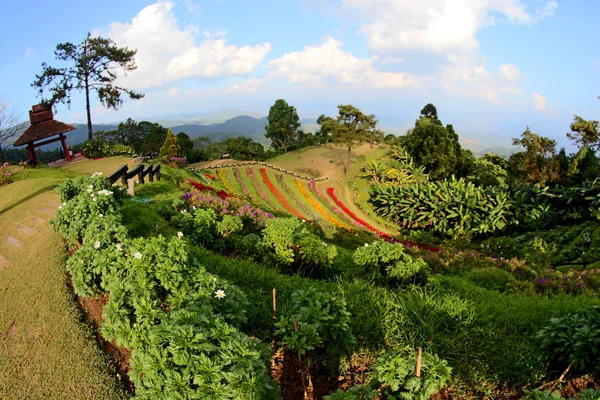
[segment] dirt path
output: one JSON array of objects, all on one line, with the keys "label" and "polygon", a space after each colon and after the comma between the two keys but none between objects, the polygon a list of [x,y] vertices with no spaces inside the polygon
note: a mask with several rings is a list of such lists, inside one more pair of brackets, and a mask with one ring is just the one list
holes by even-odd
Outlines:
[{"label": "dirt path", "polygon": [[59,206],[58,197],[52,189],[57,180],[33,179],[17,182],[0,188],[0,211],[5,210],[0,217],[0,322],[0,399],[113,399],[124,398],[119,384],[92,336],[89,328],[80,322],[80,313],[66,282],[65,265],[66,257],[61,239],[48,224]]}]

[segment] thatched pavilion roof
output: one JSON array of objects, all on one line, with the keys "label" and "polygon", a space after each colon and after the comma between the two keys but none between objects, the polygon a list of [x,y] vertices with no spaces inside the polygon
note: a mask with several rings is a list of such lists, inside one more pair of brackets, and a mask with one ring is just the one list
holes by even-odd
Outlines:
[{"label": "thatched pavilion roof", "polygon": [[14,144],[14,146],[20,146],[63,133],[77,129],[75,127],[53,119],[53,115],[51,110],[45,109],[39,105],[31,107],[30,116],[31,126],[25,130],[25,131]]}]

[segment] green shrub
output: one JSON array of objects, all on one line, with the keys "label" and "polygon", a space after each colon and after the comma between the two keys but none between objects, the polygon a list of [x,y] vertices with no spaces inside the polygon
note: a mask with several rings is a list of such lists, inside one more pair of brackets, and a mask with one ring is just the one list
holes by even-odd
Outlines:
[{"label": "green shrub", "polygon": [[370,276],[377,281],[379,277],[383,277],[389,282],[403,283],[421,281],[426,281],[426,274],[428,270],[427,263],[420,258],[411,256],[405,252],[402,245],[379,241],[358,248],[353,255],[353,262],[357,265],[365,267]]},{"label": "green shrub", "polygon": [[217,222],[216,226],[216,230],[219,235],[224,238],[228,237],[229,235],[237,233],[243,230],[244,226],[242,219],[238,216],[224,215],[221,221]]},{"label": "green shrub", "polygon": [[[294,292],[291,297],[291,309],[282,316],[276,324],[276,335],[281,338],[281,344],[300,356],[307,356],[308,360],[318,360],[322,355],[337,366],[337,362],[341,356],[350,355],[355,342],[354,337],[350,328],[350,318],[351,314],[347,311],[344,299],[310,288],[306,290],[301,289]],[[298,330],[295,329],[294,317],[296,317]]]},{"label": "green shrub", "polygon": [[83,147],[84,152],[87,158],[97,158],[106,156],[108,154],[109,146],[107,142],[103,140],[93,139],[89,139],[84,142]]},{"label": "green shrub", "polygon": [[259,400],[280,399],[279,388],[268,376],[267,361],[269,357],[268,349],[257,340],[250,338],[222,320],[218,315],[208,314],[205,308],[186,307],[175,311],[148,331],[148,344],[133,350],[131,356],[131,377],[136,389],[136,398],[147,399],[199,398],[206,399],[252,399]]},{"label": "green shrub", "polygon": [[591,372],[600,370],[600,307],[596,306],[586,311],[572,314],[559,318],[552,318],[549,324],[537,333],[537,338],[541,340],[541,348],[548,352],[551,360],[557,361],[563,364],[572,363],[575,368],[583,372]]},{"label": "green shrub", "polygon": [[479,269],[474,269],[468,272],[465,276],[466,279],[483,288],[490,290],[496,290],[500,292],[506,292],[510,287],[511,283],[516,281],[512,274],[504,270],[497,268],[483,268]]},{"label": "green shrub", "polygon": [[323,397],[324,400],[376,400],[378,396],[378,391],[374,389],[369,385],[356,385],[345,391],[339,389],[329,395]]},{"label": "green shrub", "polygon": [[441,359],[435,354],[427,353],[423,353],[421,364],[421,377],[417,378],[415,374],[416,370],[416,358],[407,359],[394,352],[389,352],[378,359],[374,367],[373,382],[370,384],[383,385],[383,392],[388,395],[388,399],[423,400],[427,400],[441,389],[451,377],[452,368],[450,368],[445,360]]}]

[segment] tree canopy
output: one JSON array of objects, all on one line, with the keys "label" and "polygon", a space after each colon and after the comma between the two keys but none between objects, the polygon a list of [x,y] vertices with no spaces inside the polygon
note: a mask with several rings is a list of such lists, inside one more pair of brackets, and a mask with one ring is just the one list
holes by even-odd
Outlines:
[{"label": "tree canopy", "polygon": [[561,172],[560,165],[556,156],[556,141],[536,134],[530,131],[528,126],[519,138],[513,138],[513,145],[523,147],[524,151],[514,153],[510,158],[511,171],[513,176],[520,182],[525,183],[539,183],[542,187],[561,179]]},{"label": "tree canopy", "polygon": [[270,109],[267,119],[267,123],[265,127],[265,137],[272,140],[272,148],[280,149],[287,153],[288,149],[297,143],[299,136],[299,129],[301,125],[299,121],[299,117],[295,107],[291,106],[283,99],[278,99]]},{"label": "tree canopy", "polygon": [[381,141],[384,133],[376,128],[377,121],[374,114],[368,115],[363,113],[357,108],[351,105],[338,105],[338,118],[323,118],[321,124],[321,130],[326,129],[329,133],[333,142],[342,145],[348,149],[348,158],[346,170],[346,174],[348,174],[351,161],[351,150],[361,144],[376,141]]},{"label": "tree canopy", "polygon": [[176,157],[180,155],[181,149],[179,144],[177,138],[169,128],[163,145],[160,149],[159,156],[167,158]]},{"label": "tree canopy", "polygon": [[597,151],[600,147],[600,138],[598,129],[599,121],[593,120],[586,120],[581,117],[576,115],[573,121],[570,125],[571,132],[567,133],[567,137],[575,143],[580,148],[587,145],[591,149]]},{"label": "tree canopy", "polygon": [[86,109],[88,129],[88,138],[92,140],[92,128],[90,102],[90,92],[95,90],[101,104],[107,108],[118,109],[124,102],[123,93],[131,99],[141,99],[144,95],[115,84],[117,76],[116,67],[120,68],[126,73],[137,69],[134,58],[137,51],[119,47],[110,39],[99,37],[92,37],[90,33],[81,44],[60,43],[56,46],[55,56],[58,60],[66,62],[69,66],[61,67],[54,67],[42,62],[42,73],[36,77],[31,86],[37,89],[40,96],[44,96],[44,90],[48,89],[51,96],[41,101],[50,106],[60,103],[71,104],[71,92],[75,90],[84,92],[86,100]]}]

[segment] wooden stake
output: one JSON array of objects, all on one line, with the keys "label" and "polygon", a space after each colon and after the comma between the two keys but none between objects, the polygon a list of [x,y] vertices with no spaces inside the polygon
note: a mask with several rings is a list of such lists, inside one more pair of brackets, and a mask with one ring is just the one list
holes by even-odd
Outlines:
[{"label": "wooden stake", "polygon": [[415,370],[416,377],[420,379],[421,375],[421,363],[422,353],[422,349],[420,346],[418,349],[418,353],[416,363],[416,372]]},{"label": "wooden stake", "polygon": [[275,351],[275,338],[276,322],[277,317],[276,312],[276,289],[274,288],[272,293],[273,299],[273,316],[272,335],[272,339],[273,351]]}]

